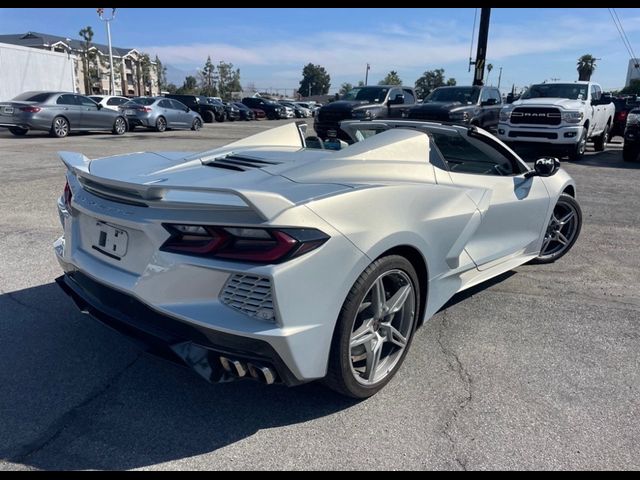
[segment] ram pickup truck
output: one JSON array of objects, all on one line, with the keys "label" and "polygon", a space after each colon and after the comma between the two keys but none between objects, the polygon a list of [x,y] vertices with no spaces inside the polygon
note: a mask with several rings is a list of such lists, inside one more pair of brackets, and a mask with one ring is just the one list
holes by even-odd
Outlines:
[{"label": "ram pickup truck", "polygon": [[393,85],[379,85],[377,86],[368,86],[356,87],[346,93],[342,99],[328,104],[320,108],[315,115],[314,129],[318,137],[324,140],[330,137],[337,137],[349,143],[353,140],[339,128],[340,121],[357,119],[366,120],[389,118],[403,118],[407,116],[409,109],[416,104],[416,95],[414,89],[409,87]]},{"label": "ram pickup truck", "polygon": [[550,83],[534,84],[516,101],[502,108],[498,128],[498,137],[503,141],[515,147],[519,143],[533,143],[558,150],[567,155],[570,160],[580,160],[584,155],[587,141],[592,140],[596,151],[601,151],[606,148],[615,113],[615,107],[610,97],[604,96],[600,85],[593,82],[579,81],[572,83]]}]

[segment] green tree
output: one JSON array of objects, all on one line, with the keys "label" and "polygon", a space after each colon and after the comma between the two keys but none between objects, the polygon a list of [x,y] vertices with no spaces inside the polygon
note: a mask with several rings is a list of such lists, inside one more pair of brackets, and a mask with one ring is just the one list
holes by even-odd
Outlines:
[{"label": "green tree", "polygon": [[138,60],[137,65],[139,88],[141,95],[146,95],[151,93],[151,62],[150,58],[148,54],[142,54]]},{"label": "green tree", "polygon": [[180,94],[198,94],[198,80],[193,76],[190,75],[185,78],[183,85],[177,89],[175,93]]},{"label": "green tree", "polygon": [[386,77],[379,82],[378,81],[378,85],[402,85],[402,81],[398,75],[397,71],[392,70],[385,76]]},{"label": "green tree", "polygon": [[591,77],[593,73],[596,68],[596,61],[597,59],[590,54],[585,54],[580,57],[577,62],[577,70],[579,74],[579,81],[590,81]]},{"label": "green tree", "polygon": [[345,82],[346,83],[342,83],[339,91],[339,95],[342,96],[349,92],[349,91],[353,89],[353,85],[351,83]]},{"label": "green tree", "polygon": [[167,79],[166,77],[167,67],[163,65],[161,61],[156,54],[154,61],[156,65],[157,78],[159,91],[165,91],[167,88]]},{"label": "green tree", "polygon": [[165,87],[166,91],[171,94],[174,94],[178,92],[178,87],[173,83],[167,83]]},{"label": "green tree", "polygon": [[93,93],[92,88],[93,83],[99,78],[98,71],[95,65],[95,59],[96,55],[94,51],[91,50],[94,33],[91,26],[87,26],[79,31],[79,35],[83,38],[83,56],[84,74],[85,94],[90,95]]},{"label": "green tree", "polygon": [[240,82],[240,69],[238,68],[234,69],[234,65],[231,63],[227,63],[223,61],[220,61],[217,67],[218,79],[218,88],[219,96],[224,99],[228,99],[231,98],[233,92],[239,92],[243,90]]},{"label": "green tree", "polygon": [[427,96],[436,88],[442,86],[452,86],[456,85],[456,81],[453,77],[445,81],[444,69],[440,68],[432,71],[425,71],[421,77],[415,82],[415,88],[418,98],[424,99]]},{"label": "green tree", "polygon": [[620,94],[629,95],[640,95],[640,79],[633,79],[635,80],[631,80],[629,85],[625,87],[619,92]]},{"label": "green tree", "polygon": [[299,82],[300,87],[297,91],[303,96],[322,95],[327,94],[331,85],[331,81],[330,76],[322,66],[310,63],[303,67],[302,75],[303,79]]},{"label": "green tree", "polygon": [[361,87],[365,86],[364,81],[360,80],[359,82],[358,80],[358,85],[356,86]]},{"label": "green tree", "polygon": [[216,70],[215,66],[212,62],[210,56],[208,56],[204,66],[199,73],[200,79],[200,94],[207,96],[217,96],[218,92],[216,85],[217,81]]}]

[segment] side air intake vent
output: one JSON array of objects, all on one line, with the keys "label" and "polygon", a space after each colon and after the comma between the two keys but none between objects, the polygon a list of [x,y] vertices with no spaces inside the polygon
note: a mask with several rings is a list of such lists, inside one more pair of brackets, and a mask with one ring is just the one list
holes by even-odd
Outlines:
[{"label": "side air intake vent", "polygon": [[235,155],[231,154],[232,155],[221,156],[205,162],[206,166],[221,168],[238,171],[245,171],[258,168],[262,168],[283,163],[281,162],[267,161],[267,160],[252,158],[253,157]]}]

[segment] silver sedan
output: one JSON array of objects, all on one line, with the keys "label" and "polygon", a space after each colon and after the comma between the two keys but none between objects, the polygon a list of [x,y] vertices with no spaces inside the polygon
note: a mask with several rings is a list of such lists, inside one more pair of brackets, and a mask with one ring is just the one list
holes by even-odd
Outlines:
[{"label": "silver sedan", "polygon": [[197,131],[202,127],[203,121],[200,115],[182,103],[176,100],[163,97],[136,97],[120,107],[120,111],[125,115],[129,123],[129,129],[132,131],[138,126],[154,129],[159,132],[163,132],[167,129],[189,129]]},{"label": "silver sedan", "polygon": [[68,92],[30,91],[22,94],[7,102],[0,102],[0,127],[8,128],[11,133],[17,136],[23,136],[30,130],[49,131],[53,137],[66,137],[71,131],[108,130],[117,135],[123,135],[127,130],[127,123],[125,117],[119,112],[107,109],[85,96]]}]

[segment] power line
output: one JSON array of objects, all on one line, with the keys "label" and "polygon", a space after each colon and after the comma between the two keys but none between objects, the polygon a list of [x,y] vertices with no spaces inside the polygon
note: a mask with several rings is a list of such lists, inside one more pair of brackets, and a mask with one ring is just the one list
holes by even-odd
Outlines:
[{"label": "power line", "polygon": [[470,47],[469,60],[468,72],[470,72],[471,67],[472,63],[472,58],[474,42],[475,34],[476,23],[478,10],[476,7],[474,15],[474,20],[472,30],[471,43]]},{"label": "power line", "polygon": [[[634,66],[636,69],[640,69],[640,66],[630,43],[622,25],[614,9],[608,8],[611,17],[625,47],[632,61],[635,61]],[[618,26],[618,21],[620,23]]]}]

